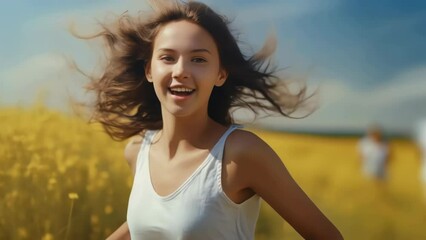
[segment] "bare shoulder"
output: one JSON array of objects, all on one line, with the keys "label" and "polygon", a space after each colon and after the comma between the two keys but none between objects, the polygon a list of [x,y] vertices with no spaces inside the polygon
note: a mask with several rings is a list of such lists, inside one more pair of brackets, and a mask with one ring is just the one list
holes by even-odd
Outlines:
[{"label": "bare shoulder", "polygon": [[131,138],[126,145],[124,151],[124,156],[133,172],[134,174],[135,170],[136,162],[137,158],[143,139],[143,135],[136,135]]},{"label": "bare shoulder", "polygon": [[[267,143],[254,133],[244,130],[235,130],[228,138],[225,147],[225,162],[230,166],[234,166],[233,170],[238,177],[244,182],[244,185],[254,190],[260,195],[259,189],[257,187],[263,180],[265,175],[282,174],[287,174],[287,171],[281,159],[278,155]],[[277,173],[278,170],[281,173]]]},{"label": "bare shoulder", "polygon": [[252,132],[242,129],[237,129],[230,134],[227,141],[236,142],[232,144],[234,144],[238,143],[242,144],[255,143],[258,141],[262,141],[257,135]]},{"label": "bare shoulder", "polygon": [[275,154],[272,148],[264,141],[258,136],[254,133],[244,130],[237,130],[230,134],[227,140],[225,148],[231,158],[236,161],[244,161],[246,162],[263,160],[266,156],[271,154]]},{"label": "bare shoulder", "polygon": [[[260,181],[265,178],[265,175],[270,175],[278,169],[282,170],[284,166],[280,158],[270,146],[258,136],[254,133],[244,130],[236,130],[230,134],[225,143],[224,156],[224,160],[225,166],[223,172],[225,186],[236,186],[235,189],[249,189],[261,196],[262,192],[258,187],[260,184],[266,185]],[[233,193],[227,193],[231,195]]]}]

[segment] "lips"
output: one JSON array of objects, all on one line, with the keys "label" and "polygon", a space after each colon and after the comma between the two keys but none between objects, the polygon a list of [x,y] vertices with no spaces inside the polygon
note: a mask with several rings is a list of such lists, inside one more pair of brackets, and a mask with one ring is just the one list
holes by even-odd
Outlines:
[{"label": "lips", "polygon": [[174,88],[169,88],[169,92],[173,95],[178,96],[188,96],[195,92],[195,89],[188,88],[184,87],[172,87]]}]

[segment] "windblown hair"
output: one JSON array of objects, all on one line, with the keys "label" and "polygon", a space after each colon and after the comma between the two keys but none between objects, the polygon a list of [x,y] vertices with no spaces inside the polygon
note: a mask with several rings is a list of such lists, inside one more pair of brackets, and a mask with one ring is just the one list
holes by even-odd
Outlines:
[{"label": "windblown hair", "polygon": [[194,1],[186,2],[175,0],[150,1],[153,11],[148,17],[146,13],[141,13],[135,17],[125,13],[118,17],[114,24],[102,24],[102,31],[88,38],[100,37],[106,41],[107,51],[107,61],[104,71],[100,77],[93,78],[87,89],[96,92],[96,99],[94,113],[91,120],[100,122],[111,137],[116,140],[122,140],[141,133],[148,129],[162,129],[161,105],[154,91],[153,85],[147,79],[145,75],[145,68],[147,64],[151,60],[154,40],[160,28],[170,22],[184,20],[197,24],[206,30],[213,38],[218,48],[221,67],[227,71],[228,75],[227,79],[221,87],[214,87],[208,105],[208,116],[222,125],[229,125],[233,123],[231,110],[238,108],[247,108],[252,110],[256,116],[260,112],[275,113],[288,117],[307,100],[306,88],[302,87],[297,94],[291,94],[284,82],[276,74],[276,67],[271,66],[270,58],[275,48],[275,39],[271,38],[260,51],[246,58],[241,51],[235,38],[229,28],[230,21],[215,12],[205,4]]}]

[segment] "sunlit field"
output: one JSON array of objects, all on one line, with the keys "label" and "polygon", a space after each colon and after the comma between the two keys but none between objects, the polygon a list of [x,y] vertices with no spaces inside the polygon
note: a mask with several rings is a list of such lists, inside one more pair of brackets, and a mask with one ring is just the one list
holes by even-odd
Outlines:
[{"label": "sunlit field", "polygon": [[[6,108],[0,109],[0,202],[0,239],[40,239],[44,240],[61,239],[103,239],[125,220],[128,197],[132,182],[132,175],[123,157],[123,148],[125,144],[112,141],[103,132],[101,126],[91,125],[77,117],[54,112],[40,106],[36,106],[29,109],[17,108]],[[359,160],[356,150],[357,139],[353,137],[326,137],[255,131],[276,150],[296,180],[319,207],[337,226],[342,232],[346,239],[426,239],[426,203],[422,198],[422,188],[418,182],[419,156],[414,144],[404,139],[391,139],[392,154],[388,181],[380,183],[364,179],[360,172]],[[301,237],[268,206],[263,204],[256,232],[256,239],[301,239]]]}]

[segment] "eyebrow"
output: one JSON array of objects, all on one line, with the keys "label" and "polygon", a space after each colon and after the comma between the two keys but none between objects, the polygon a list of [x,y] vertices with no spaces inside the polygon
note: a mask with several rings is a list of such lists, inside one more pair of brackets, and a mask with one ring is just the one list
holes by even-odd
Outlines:
[{"label": "eyebrow", "polygon": [[[203,48],[201,49],[194,49],[189,52],[192,53],[205,52],[211,55],[211,52],[208,50]],[[175,52],[175,50],[168,48],[161,48],[156,51],[174,52]]]}]

